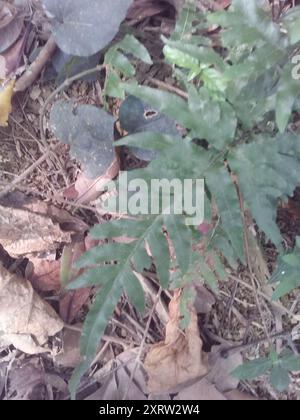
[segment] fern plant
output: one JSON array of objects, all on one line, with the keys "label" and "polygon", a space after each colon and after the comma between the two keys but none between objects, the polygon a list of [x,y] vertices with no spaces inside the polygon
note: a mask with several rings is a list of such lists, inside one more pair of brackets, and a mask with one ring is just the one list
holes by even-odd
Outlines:
[{"label": "fern plant", "polygon": [[[124,92],[133,95],[174,120],[187,131],[186,137],[180,138],[161,133],[147,132],[133,134],[120,140],[118,144],[157,151],[156,157],[147,167],[128,173],[129,178],[142,178],[149,186],[152,179],[205,179],[206,203],[205,223],[213,223],[214,228],[205,236],[199,230],[186,224],[186,215],[161,214],[107,222],[96,226],[91,231],[92,238],[106,240],[104,244],[91,249],[80,258],[76,265],[84,271],[68,288],[99,286],[92,308],[86,318],[81,339],[81,351],[85,359],[75,371],[71,380],[71,387],[73,394],[82,375],[88,368],[93,358],[100,338],[122,294],[126,294],[138,311],[143,311],[145,304],[144,292],[135,274],[140,273],[154,264],[162,288],[191,286],[196,278],[202,278],[212,288],[217,288],[218,280],[226,278],[225,263],[233,266],[248,262],[244,252],[245,236],[244,209],[251,213],[261,231],[282,251],[282,238],[276,222],[276,213],[279,200],[286,200],[300,183],[299,135],[287,128],[297,107],[300,85],[292,76],[292,56],[299,46],[300,34],[295,25],[300,15],[299,8],[295,8],[293,18],[285,15],[280,22],[273,22],[270,14],[260,8],[255,0],[233,0],[229,10],[205,15],[200,14],[192,2],[187,2],[170,39],[163,38],[165,59],[173,68],[174,74],[184,93],[183,97],[157,89],[139,85],[133,80],[125,83],[118,77],[122,74],[130,78],[134,73],[130,63],[119,51],[123,48],[128,51],[128,37],[108,52],[105,60],[110,69],[110,78],[106,86],[107,94],[124,98]],[[221,25],[220,48],[213,48],[210,39],[204,35],[211,24]],[[192,245],[202,240],[205,244],[205,257],[194,251]],[[114,239],[125,235],[133,240],[128,243],[117,243]],[[134,52],[149,61],[144,48],[138,47]],[[172,242],[176,258],[175,262],[170,256],[168,238]],[[176,275],[171,278],[169,274],[171,265],[176,269]],[[207,264],[207,255],[213,256],[214,265]],[[218,218],[211,216],[217,206]]]}]

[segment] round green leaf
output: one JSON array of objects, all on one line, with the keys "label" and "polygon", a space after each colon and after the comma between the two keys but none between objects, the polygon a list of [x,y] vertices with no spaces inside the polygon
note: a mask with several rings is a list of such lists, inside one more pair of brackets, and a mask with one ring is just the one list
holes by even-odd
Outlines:
[{"label": "round green leaf", "polygon": [[115,0],[111,1],[101,0],[43,0],[44,5],[53,17],[53,26],[52,31],[56,42],[62,51],[68,54],[80,56],[89,56],[94,54],[104,48],[114,37],[118,31],[121,23],[126,16],[127,11],[131,3],[131,0]]},{"label": "round green leaf", "polygon": [[54,133],[59,140],[71,146],[70,152],[72,156],[81,162],[86,174],[91,178],[95,178],[105,173],[111,164],[115,156],[113,142],[113,138],[114,118],[103,110],[91,105],[80,105],[75,110],[73,102],[58,101],[53,106],[50,117],[50,124]]}]

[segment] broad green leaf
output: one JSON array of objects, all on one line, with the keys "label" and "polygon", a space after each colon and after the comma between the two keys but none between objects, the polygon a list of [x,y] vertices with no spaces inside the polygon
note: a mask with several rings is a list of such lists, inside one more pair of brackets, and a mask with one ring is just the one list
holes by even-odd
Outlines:
[{"label": "broad green leaf", "polygon": [[52,30],[55,41],[61,50],[68,54],[80,56],[90,56],[103,49],[115,37],[131,3],[131,0],[114,0],[112,3],[105,0],[65,0],[62,2],[59,0],[43,0],[43,4],[53,17]]},{"label": "broad green leaf", "polygon": [[257,359],[250,361],[246,362],[242,365],[237,367],[232,373],[233,376],[241,380],[249,380],[254,379],[264,374],[272,368],[272,361],[268,358],[257,358]]},{"label": "broad green leaf", "polygon": [[[89,57],[85,57],[73,56],[65,53],[58,48],[51,60],[51,65],[55,72],[56,80],[57,84],[60,84],[66,80],[66,79],[86,70],[91,69],[95,67],[99,64],[101,57],[101,53],[97,53]],[[97,72],[86,76],[80,80],[97,81]]]},{"label": "broad green leaf", "polygon": [[271,384],[277,391],[282,392],[288,388],[290,381],[289,374],[282,366],[278,365],[272,367],[270,375],[270,382]]},{"label": "broad green leaf", "polygon": [[138,41],[133,35],[129,35],[127,34],[123,39],[122,41],[117,44],[117,48],[121,49],[133,55],[146,63],[150,65],[152,64],[152,60],[149,53],[143,44]]},{"label": "broad green leaf", "polygon": [[[122,104],[119,111],[119,120],[122,128],[129,132],[131,134],[141,132],[145,133],[149,132],[175,136],[176,137],[178,134],[175,121],[169,117],[159,112],[152,107],[142,102],[140,99],[130,95],[126,99]],[[153,151],[148,151],[149,147],[142,149],[140,145],[138,144],[130,150],[141,160],[150,161],[156,157],[157,153]],[[145,139],[141,141],[145,144]]]},{"label": "broad green leaf", "polygon": [[74,102],[58,101],[52,107],[50,118],[50,125],[56,137],[61,141],[71,146],[71,155],[76,158],[81,162],[87,176],[93,179],[104,174],[111,165],[114,159],[115,155],[113,144],[114,122],[114,118],[103,110],[91,105],[79,105],[74,109]]},{"label": "broad green leaf", "polygon": [[186,273],[189,267],[191,250],[191,232],[188,226],[186,226],[184,218],[182,215],[171,215],[173,214],[164,216],[164,222],[166,226],[168,233],[174,247],[177,261],[182,274]]},{"label": "broad green leaf", "polygon": [[222,227],[226,233],[236,254],[242,262],[244,261],[243,242],[243,225],[240,210],[238,195],[235,187],[228,171],[224,166],[218,168],[213,166],[212,170],[208,171],[206,175],[206,181],[212,195],[215,197],[222,222]]}]

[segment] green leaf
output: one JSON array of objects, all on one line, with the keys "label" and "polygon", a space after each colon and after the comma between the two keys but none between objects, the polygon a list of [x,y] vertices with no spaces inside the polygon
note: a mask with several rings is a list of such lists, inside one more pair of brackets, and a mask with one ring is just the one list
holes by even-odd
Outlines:
[{"label": "green leaf", "polygon": [[193,110],[185,100],[174,94],[143,86],[138,86],[131,84],[125,84],[126,91],[133,95],[138,97],[151,105],[156,109],[172,118],[185,127],[191,130],[194,137],[207,139],[212,145],[221,150],[233,140],[236,131],[237,121],[235,113],[232,107],[226,102],[221,103],[211,101],[208,96],[204,94],[205,91],[201,90],[201,95],[199,94],[198,98],[199,106],[197,111]]},{"label": "green leaf", "polygon": [[279,365],[277,366],[272,367],[270,377],[270,382],[273,387],[278,391],[281,392],[285,391],[288,387],[290,382],[289,374],[288,373],[282,366]]},{"label": "green leaf", "polygon": [[90,234],[91,238],[97,240],[110,238],[110,239],[123,236],[138,238],[147,228],[151,223],[151,219],[121,219],[119,220],[115,220],[99,224],[95,226],[90,230]]},{"label": "green leaf", "polygon": [[162,134],[150,132],[141,132],[143,133],[138,133],[127,136],[123,138],[116,143],[117,146],[134,146],[139,147],[144,149],[155,150],[162,152],[167,152],[163,155],[167,155],[170,148],[174,146],[176,147],[181,141],[181,139],[172,137],[172,136],[166,134]]},{"label": "green leaf", "polygon": [[191,233],[190,229],[186,225],[184,219],[181,215],[171,215],[173,214],[164,216],[164,222],[166,226],[169,236],[173,244],[175,251],[176,257],[181,273],[184,274],[186,273],[189,267],[191,250]]},{"label": "green leaf", "polygon": [[87,269],[74,280],[66,287],[67,290],[71,290],[91,286],[97,286],[105,284],[109,281],[113,281],[117,274],[119,269],[118,265],[105,265],[107,266],[98,267],[91,269]]},{"label": "green leaf", "polygon": [[131,3],[131,0],[115,0],[112,2],[107,2],[101,1],[101,6],[97,0],[64,0],[63,3],[59,0],[42,0],[46,8],[53,16],[52,30],[55,41],[61,50],[68,54],[80,56],[89,56],[94,54],[104,48],[114,37],[117,33]]},{"label": "green leaf", "polygon": [[287,11],[287,13],[283,16],[282,21],[283,25],[287,31],[291,44],[295,44],[300,41],[300,6],[296,6]]},{"label": "green leaf", "polygon": [[[300,181],[300,161],[286,153],[280,153],[280,142],[274,138],[264,137],[258,137],[251,143],[237,146],[234,151],[229,154],[228,159],[230,167],[238,177],[239,183],[243,196],[253,215],[259,227],[275,245],[281,247],[281,234],[276,222],[277,209],[278,199],[284,199],[288,196],[292,195],[294,190]],[[291,147],[291,142],[286,138],[287,147]]]},{"label": "green leaf", "polygon": [[133,271],[129,271],[125,273],[124,282],[124,289],[128,297],[132,303],[135,308],[142,314],[144,313],[145,309],[145,300],[144,291],[138,279],[132,272]]},{"label": "green leaf", "polygon": [[264,374],[272,368],[272,361],[268,358],[257,358],[257,359],[250,361],[247,362],[242,365],[238,366],[232,373],[233,376],[241,380],[251,380],[256,378]]},{"label": "green leaf", "polygon": [[299,94],[300,90],[299,85],[299,81],[295,80],[292,75],[292,66],[289,62],[283,69],[283,73],[280,79],[278,88],[277,92],[276,103],[276,121],[280,132],[284,132],[291,116],[292,110],[296,99]]},{"label": "green leaf", "polygon": [[150,65],[152,64],[152,60],[147,50],[144,45],[139,42],[133,35],[129,35],[127,34],[123,39],[122,41],[117,44],[117,48],[124,50],[126,52],[130,53],[141,60]]},{"label": "green leaf", "polygon": [[91,105],[78,105],[75,110],[73,102],[57,101],[52,108],[50,116],[50,122],[51,128],[57,138],[61,141],[71,146],[71,155],[76,158],[81,162],[87,176],[93,179],[104,174],[111,165],[114,159],[115,155],[113,144],[114,122],[114,118],[103,110]]},{"label": "green leaf", "polygon": [[287,254],[283,256],[282,255],[282,260],[287,264],[290,266],[299,268],[300,270],[300,260],[299,255],[297,255],[293,253],[289,254]]},{"label": "green leaf", "polygon": [[300,356],[298,355],[289,355],[291,356],[283,357],[282,357],[281,361],[281,365],[284,370],[289,371],[300,371]]},{"label": "green leaf", "polygon": [[108,73],[106,78],[105,89],[105,95],[122,99],[125,99],[125,92],[122,86],[122,82],[119,76],[114,70],[110,69],[109,68]]},{"label": "green leaf", "polygon": [[80,341],[80,350],[84,358],[83,362],[76,368],[72,375],[69,385],[72,398],[74,398],[80,379],[90,366],[101,338],[117,304],[122,294],[122,282],[123,278],[120,274],[115,281],[106,283],[97,295],[93,304],[85,320]]},{"label": "green leaf", "polygon": [[[130,133],[147,132],[160,133],[176,137],[178,134],[175,121],[169,117],[159,112],[155,109],[141,101],[140,99],[130,95],[126,99],[122,104],[119,111],[119,120],[122,128]],[[147,161],[153,160],[156,156],[156,152],[148,152],[149,146],[144,151],[138,143],[136,148],[130,150],[140,159]],[[145,143],[145,139],[141,142]]]},{"label": "green leaf", "polygon": [[223,166],[219,167],[214,167],[206,173],[206,181],[212,195],[215,197],[222,222],[222,227],[226,233],[236,254],[241,261],[244,262],[243,241],[243,225],[241,217],[240,207],[237,192],[227,169]]},{"label": "green leaf", "polygon": [[113,47],[106,53],[105,58],[105,64],[108,64],[112,66],[117,70],[124,74],[126,76],[130,77],[134,75],[135,73],[135,69],[126,56],[116,50],[116,47]]},{"label": "green leaf", "polygon": [[165,289],[168,287],[169,279],[169,274],[170,258],[168,245],[165,237],[162,230],[163,227],[162,222],[162,217],[158,217],[152,226],[152,229],[147,233],[146,239],[148,243],[157,268],[158,277],[162,287]]},{"label": "green leaf", "polygon": [[205,282],[211,289],[212,290],[216,292],[218,291],[218,280],[215,274],[211,268],[208,265],[205,260],[203,256],[199,255],[198,257],[199,261],[199,265],[198,268]]},{"label": "green leaf", "polygon": [[76,262],[75,265],[76,268],[82,268],[94,265],[102,262],[111,261],[124,261],[128,256],[130,254],[131,248],[130,244],[118,243],[107,243],[92,248],[84,253]]},{"label": "green leaf", "polygon": [[133,257],[133,263],[135,268],[138,272],[142,272],[145,269],[150,269],[151,265],[152,265],[152,261],[146,249],[142,247],[141,247],[137,249],[134,256]]}]

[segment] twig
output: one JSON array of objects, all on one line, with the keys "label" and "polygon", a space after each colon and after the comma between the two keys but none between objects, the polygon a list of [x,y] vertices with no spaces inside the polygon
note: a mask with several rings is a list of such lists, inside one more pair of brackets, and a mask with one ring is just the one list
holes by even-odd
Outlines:
[{"label": "twig", "polygon": [[49,60],[55,52],[57,45],[52,35],[47,42],[41,50],[37,58],[33,61],[29,67],[25,72],[17,81],[15,85],[14,91],[16,92],[23,91],[30,87],[37,78],[45,66],[48,60]]},{"label": "twig", "polygon": [[154,314],[156,306],[159,301],[162,290],[162,288],[160,287],[157,294],[155,299],[145,327],[145,329],[142,341],[140,345],[139,349],[135,362],[134,368],[132,369],[130,377],[127,386],[126,390],[122,399],[122,400],[126,400],[128,395],[129,389],[133,381],[136,370],[140,361],[141,357],[145,344],[148,333],[150,326],[150,324]]},{"label": "twig", "polygon": [[50,150],[47,150],[40,158],[29,167],[20,175],[18,176],[0,192],[0,199],[5,196],[5,195],[11,191],[16,188],[16,187],[21,181],[25,179],[27,175],[34,171],[40,164],[46,160],[50,153]]},{"label": "twig", "polygon": [[[299,317],[297,316],[289,310],[279,303],[271,300],[271,299],[268,295],[263,292],[259,290],[257,290],[258,295],[259,295],[265,299],[268,303],[278,310],[283,312],[289,316],[297,322],[299,322]],[[250,290],[252,290],[252,286],[248,284],[242,280],[238,278],[231,275],[229,275],[229,277],[235,280],[239,283],[245,287]]]},{"label": "twig", "polygon": [[159,80],[154,78],[148,78],[147,80],[156,86],[164,90],[174,93],[183,98],[187,100],[188,98],[188,94],[182,90],[165,82]]},{"label": "twig", "polygon": [[269,341],[272,339],[281,338],[283,338],[288,339],[288,338],[291,334],[291,332],[287,332],[281,331],[282,332],[275,333],[271,335],[266,336],[246,344],[236,345],[226,348],[221,349],[219,350],[222,357],[226,358],[230,355],[229,354],[233,352],[245,350],[253,346],[255,346],[264,342]]}]

